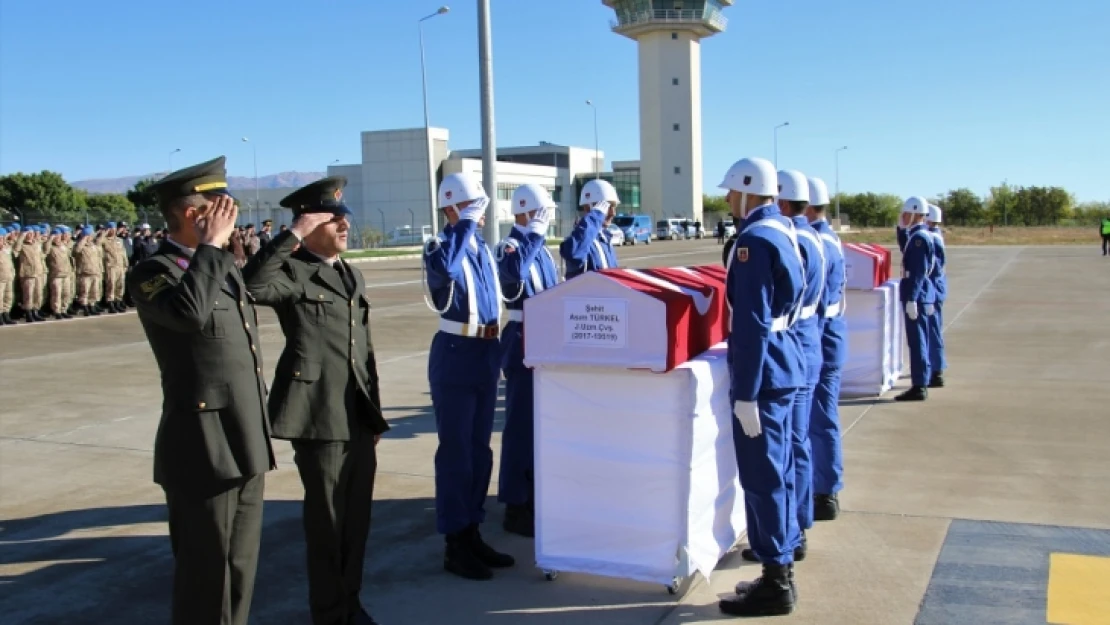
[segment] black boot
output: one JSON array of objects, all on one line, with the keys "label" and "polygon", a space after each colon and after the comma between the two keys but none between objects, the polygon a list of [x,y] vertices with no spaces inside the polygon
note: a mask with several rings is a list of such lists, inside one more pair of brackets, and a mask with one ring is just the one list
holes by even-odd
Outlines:
[{"label": "black boot", "polygon": [[[801,561],[805,559],[807,551],[807,543],[805,534],[803,530],[801,545],[794,550],[794,561]],[[741,558],[750,562],[760,562],[760,560],[755,554],[753,550],[749,548],[746,548],[741,551]]]},{"label": "black boot", "polygon": [[86,316],[97,316],[102,313],[93,305],[86,305],[84,308]]},{"label": "black boot", "polygon": [[508,532],[531,538],[534,537],[534,513],[532,508],[527,505],[506,505],[503,526],[504,530]]},{"label": "black boot", "polygon": [[484,542],[481,536],[477,524],[469,526],[468,530],[470,538],[472,551],[482,563],[491,568],[506,568],[514,565],[515,561],[512,556],[498,552]]},{"label": "black boot", "polygon": [[790,577],[790,565],[764,564],[761,577],[743,587],[745,592],[720,601],[718,606],[723,613],[735,616],[777,616],[790,614],[794,608],[795,602]]},{"label": "black boot", "polygon": [[29,314],[31,315],[33,321],[46,321],[46,317],[42,315],[39,309],[32,309]]},{"label": "black boot", "polygon": [[944,381],[943,374],[939,373],[934,373],[928,385],[929,388],[944,388]]},{"label": "black boot", "polygon": [[921,386],[913,386],[908,390],[901,394],[895,397],[895,401],[923,401],[927,399],[928,394],[926,388]]},{"label": "black boot", "polygon": [[0,325],[11,325],[15,323],[15,322],[6,311],[5,313],[0,313]]},{"label": "black boot", "polygon": [[444,559],[444,570],[464,578],[474,580],[490,580],[493,576],[492,571],[480,560],[473,550],[468,529],[458,533],[447,535]]},{"label": "black boot", "polygon": [[814,496],[814,521],[831,521],[837,518],[839,511],[838,497],[836,494],[826,495],[819,494]]}]

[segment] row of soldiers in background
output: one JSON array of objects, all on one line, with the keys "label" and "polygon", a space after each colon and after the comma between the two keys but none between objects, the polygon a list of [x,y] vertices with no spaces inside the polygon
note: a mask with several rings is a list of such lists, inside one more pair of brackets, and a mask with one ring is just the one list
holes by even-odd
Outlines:
[{"label": "row of soldiers in background", "polygon": [[133,243],[126,235],[126,230],[110,222],[98,230],[89,225],[73,230],[67,226],[28,225],[0,228],[0,325],[14,325],[18,316],[30,322],[45,321],[47,317],[44,311],[55,319],[67,319],[82,312],[88,315],[123,312],[128,307],[124,303],[124,279],[129,263],[129,247],[133,249]]}]

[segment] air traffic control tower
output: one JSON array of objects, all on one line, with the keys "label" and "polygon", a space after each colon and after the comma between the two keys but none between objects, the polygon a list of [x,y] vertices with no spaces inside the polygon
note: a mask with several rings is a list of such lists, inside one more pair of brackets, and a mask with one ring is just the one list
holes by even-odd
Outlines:
[{"label": "air traffic control tower", "polygon": [[701,116],[700,39],[725,31],[727,19],[722,15],[722,9],[733,4],[733,0],[603,0],[603,4],[615,10],[616,19],[612,23],[613,31],[637,41],[639,46],[640,181],[642,210],[662,218],[678,216],[700,221],[702,217],[702,137]]}]

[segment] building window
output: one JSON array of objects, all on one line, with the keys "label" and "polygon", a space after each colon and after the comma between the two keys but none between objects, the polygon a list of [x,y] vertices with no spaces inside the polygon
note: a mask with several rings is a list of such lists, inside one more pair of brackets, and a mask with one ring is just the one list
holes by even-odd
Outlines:
[{"label": "building window", "polygon": [[677,34],[676,32],[672,32],[672,40],[677,40],[678,38]]},{"label": "building window", "polygon": [[498,183],[497,188],[497,197],[501,200],[511,200],[514,192],[518,185],[515,185],[507,183]]},{"label": "building window", "polygon": [[674,172],[676,175],[680,175],[681,173],[681,168],[677,166],[675,167],[674,168]]},{"label": "building window", "polygon": [[673,125],[673,130],[675,131],[679,131],[680,129],[680,124],[676,123],[674,124]]},{"label": "building window", "polygon": [[672,85],[677,86],[679,85],[679,80],[676,76],[675,78],[672,78]]}]

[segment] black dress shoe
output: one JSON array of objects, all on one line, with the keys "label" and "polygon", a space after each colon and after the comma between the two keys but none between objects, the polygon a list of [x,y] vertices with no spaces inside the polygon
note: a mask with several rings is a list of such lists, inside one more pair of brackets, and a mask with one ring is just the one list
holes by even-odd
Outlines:
[{"label": "black dress shoe", "polygon": [[943,375],[939,373],[933,375],[928,385],[929,388],[941,388],[945,386]]},{"label": "black dress shoe", "polygon": [[349,625],[379,625],[369,614],[364,608],[360,608],[358,612],[354,613],[349,620]]},{"label": "black dress shoe", "polygon": [[895,397],[895,401],[922,401],[926,400],[928,395],[926,387],[914,386],[908,390],[901,394]]},{"label": "black dress shoe", "polygon": [[493,575],[489,567],[480,560],[473,550],[468,532],[464,531],[446,536],[446,543],[444,559],[444,570],[466,579],[482,581],[492,579]]},{"label": "black dress shoe", "polygon": [[719,601],[719,608],[723,613],[735,616],[777,616],[791,614],[795,605],[795,593],[791,585],[789,565],[764,564],[762,576],[752,582],[744,584],[744,593]]},{"label": "black dress shoe", "polygon": [[515,563],[515,559],[510,555],[498,552],[484,542],[481,536],[477,525],[472,525],[468,528],[471,548],[475,556],[486,566],[492,568],[503,568],[512,567]]},{"label": "black dress shoe", "polygon": [[814,496],[814,521],[831,521],[837,518],[839,511],[838,497],[836,494],[828,495],[818,494]]},{"label": "black dress shoe", "polygon": [[505,509],[505,514],[503,524],[504,531],[531,538],[535,537],[534,528],[534,513],[531,507],[526,505],[507,505]]}]

